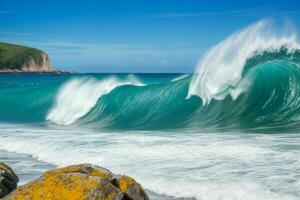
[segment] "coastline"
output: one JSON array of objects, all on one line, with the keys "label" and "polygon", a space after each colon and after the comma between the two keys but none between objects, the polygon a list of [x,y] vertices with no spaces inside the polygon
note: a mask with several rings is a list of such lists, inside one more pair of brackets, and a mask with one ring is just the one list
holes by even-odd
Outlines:
[{"label": "coastline", "polygon": [[[0,185],[0,199],[26,199],[33,194],[38,196],[42,190],[43,195],[37,198],[44,197],[49,198],[53,190],[62,192],[62,194],[55,192],[52,197],[60,197],[60,195],[67,197],[72,194],[79,195],[76,197],[89,197],[89,193],[93,193],[92,198],[82,198],[85,199],[99,199],[94,196],[99,195],[105,199],[110,199],[110,197],[115,195],[115,200],[121,200],[120,196],[116,195],[116,190],[112,190],[106,189],[113,186],[118,187],[120,193],[122,193],[121,198],[124,194],[128,200],[149,200],[148,193],[134,178],[123,174],[114,174],[109,170],[93,164],[86,163],[78,164],[71,164],[67,166],[61,166],[55,165],[41,161],[26,154],[0,150],[0,169],[9,170],[17,177],[16,188],[12,189],[8,193],[1,197],[1,189],[8,185]],[[50,176],[54,176],[44,183],[48,183],[47,187],[43,184],[39,183]],[[6,178],[10,181],[7,177],[0,173],[0,178]],[[159,200],[173,200],[168,198],[159,198]],[[98,181],[99,182],[98,186],[93,184]],[[63,185],[68,186],[67,188],[60,187]],[[94,191],[91,187],[97,188]],[[107,178],[107,182],[103,180]],[[73,198],[65,198],[69,200]],[[32,199],[37,199],[36,196]],[[110,186],[109,183],[114,184]],[[87,179],[86,176],[90,176]]]},{"label": "coastline", "polygon": [[79,72],[71,71],[63,71],[59,70],[49,71],[30,71],[14,70],[0,70],[0,74],[79,74]]},{"label": "coastline", "polygon": [[[36,158],[34,158],[27,154],[18,153],[11,151],[0,150],[0,160],[6,163],[13,168],[19,177],[20,179],[18,186],[19,187],[23,186],[39,178],[46,171],[60,167],[60,166],[48,163],[41,161]],[[145,190],[151,199],[162,200],[196,200],[193,198],[178,198],[156,193],[145,188]],[[28,167],[30,166],[35,166],[33,167]]]}]

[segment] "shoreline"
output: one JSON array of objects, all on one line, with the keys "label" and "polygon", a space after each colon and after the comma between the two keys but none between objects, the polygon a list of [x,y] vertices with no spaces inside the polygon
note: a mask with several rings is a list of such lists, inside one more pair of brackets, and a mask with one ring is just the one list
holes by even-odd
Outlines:
[{"label": "shoreline", "polygon": [[133,178],[124,174],[114,173],[107,169],[91,163],[72,164],[64,166],[52,168],[42,172],[40,176],[18,187],[20,180],[19,176],[15,173],[15,169],[7,163],[0,161],[0,168],[1,172],[0,176],[1,180],[0,185],[0,197],[7,200],[20,199],[28,199],[37,200],[46,198],[47,199],[72,199],[75,197],[82,199],[112,199],[119,200],[123,199],[134,200],[149,200],[149,197],[144,187]]},{"label": "shoreline", "polygon": [[72,71],[62,71],[58,70],[52,71],[29,71],[13,70],[0,70],[0,74],[79,74],[78,72]]}]

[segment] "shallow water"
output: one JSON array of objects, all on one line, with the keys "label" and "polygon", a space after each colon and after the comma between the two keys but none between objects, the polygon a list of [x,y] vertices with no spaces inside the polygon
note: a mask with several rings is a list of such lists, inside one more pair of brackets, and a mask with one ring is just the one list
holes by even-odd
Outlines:
[{"label": "shallow water", "polygon": [[283,199],[291,200],[300,198],[300,160],[299,156],[300,150],[300,139],[299,134],[271,134],[207,133],[136,131],[124,132],[110,132],[90,131],[71,128],[66,129],[49,127],[2,124],[0,128],[0,159],[10,164],[20,176],[22,184],[38,176],[44,171],[53,167],[79,163],[91,163],[105,167],[116,173],[131,175],[146,188],[153,199],[191,198],[209,200],[227,199],[225,200],[244,199],[270,200]]}]

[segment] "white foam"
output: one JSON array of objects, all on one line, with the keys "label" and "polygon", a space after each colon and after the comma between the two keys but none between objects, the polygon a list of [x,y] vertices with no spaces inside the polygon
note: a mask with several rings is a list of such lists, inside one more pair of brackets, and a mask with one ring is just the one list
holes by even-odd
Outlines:
[{"label": "white foam", "polygon": [[243,30],[232,35],[208,51],[204,55],[198,64],[194,75],[190,84],[188,96],[196,95],[202,98],[204,104],[208,104],[212,98],[213,99],[222,100],[226,95],[230,94],[233,88],[237,87],[241,79],[242,74],[246,61],[254,55],[259,54],[265,51],[278,51],[281,47],[285,46],[289,51],[293,51],[299,48],[299,44],[296,38],[296,34],[287,32],[279,33],[275,31],[272,25],[269,21],[263,20],[250,26]]},{"label": "white foam", "polygon": [[97,80],[93,78],[79,78],[73,79],[68,82],[61,88],[56,97],[56,102],[54,106],[47,115],[46,119],[60,125],[69,125],[73,123],[77,120],[82,117],[90,111],[96,104],[99,98],[104,95],[107,94],[117,87],[130,84],[135,85],[143,85],[134,75],[129,75],[124,81],[112,76],[103,80]]},{"label": "white foam", "polygon": [[191,199],[202,200],[296,200],[297,198],[292,195],[282,193],[278,193],[268,190],[263,190],[259,184],[258,186],[255,182],[237,181],[227,181],[229,182],[215,181],[189,182],[182,180],[174,181],[151,179],[153,180],[149,180],[149,184],[147,184],[149,190],[155,191],[160,194],[172,197]]},{"label": "white foam", "polygon": [[177,81],[185,78],[189,76],[188,74],[185,74],[181,75],[171,80],[171,82]]},{"label": "white foam", "polygon": [[195,198],[199,200],[238,200],[242,199],[249,200],[295,200],[300,198],[299,183],[298,179],[300,172],[296,170],[300,163],[298,143],[300,138],[292,134],[279,135],[233,134],[198,134],[159,132],[125,132],[119,133],[95,132],[84,130],[67,129],[63,127],[59,130],[55,129],[19,126],[13,127],[0,125],[0,149],[12,152],[27,154],[38,160],[60,166],[78,163],[91,163],[105,167],[116,173],[127,174],[133,177],[147,189],[162,195],[166,195],[181,198]]}]

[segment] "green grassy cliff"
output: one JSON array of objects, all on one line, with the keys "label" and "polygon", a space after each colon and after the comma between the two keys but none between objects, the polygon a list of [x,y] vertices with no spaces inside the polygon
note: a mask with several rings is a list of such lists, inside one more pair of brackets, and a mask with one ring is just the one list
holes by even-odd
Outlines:
[{"label": "green grassy cliff", "polygon": [[6,43],[0,42],[0,71],[10,71],[33,72],[51,72],[55,70],[51,67],[50,61],[48,55],[44,52],[38,49],[24,46]]}]

